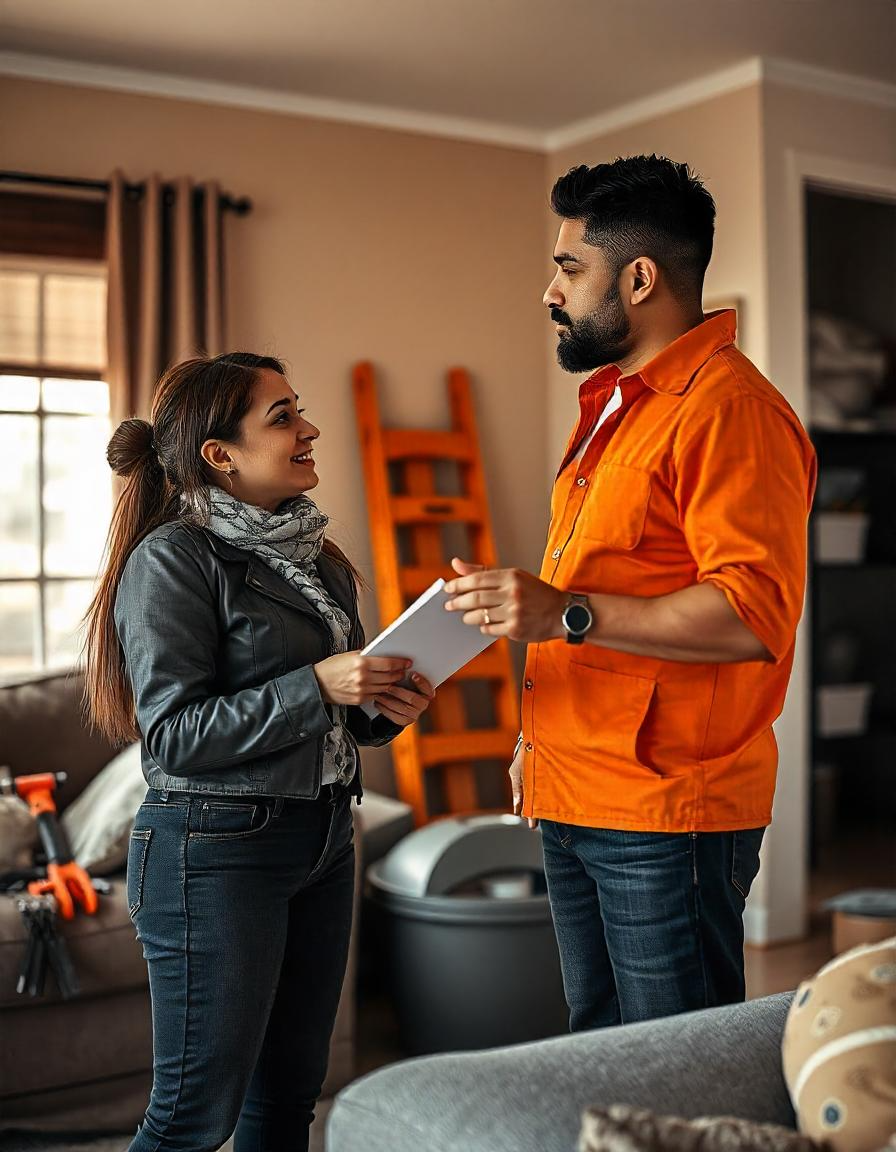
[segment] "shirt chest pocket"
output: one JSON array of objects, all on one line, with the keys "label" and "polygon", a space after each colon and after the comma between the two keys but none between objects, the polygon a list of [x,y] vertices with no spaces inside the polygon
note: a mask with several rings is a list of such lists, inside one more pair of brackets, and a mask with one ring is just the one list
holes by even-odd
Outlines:
[{"label": "shirt chest pocket", "polygon": [[649,473],[638,468],[612,463],[600,463],[594,472],[589,490],[580,515],[578,529],[583,537],[615,550],[632,550],[637,546],[643,534],[649,504],[651,485]]}]

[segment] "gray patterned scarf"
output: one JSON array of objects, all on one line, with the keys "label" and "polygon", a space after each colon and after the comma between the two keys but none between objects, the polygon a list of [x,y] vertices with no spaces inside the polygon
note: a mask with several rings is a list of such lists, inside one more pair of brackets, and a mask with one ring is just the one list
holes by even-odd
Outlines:
[{"label": "gray patterned scarf", "polygon": [[[328,519],[308,496],[302,495],[280,506],[276,513],[240,501],[222,489],[210,485],[208,528],[231,545],[254,553],[305,597],[328,625],[331,635],[331,655],[347,651],[351,629],[349,617],[333,599],[321,581],[315,562],[321,552]],[[325,736],[322,783],[348,783],[354,771],[354,750],[344,730],[346,710],[343,705],[327,704],[335,728]]]}]

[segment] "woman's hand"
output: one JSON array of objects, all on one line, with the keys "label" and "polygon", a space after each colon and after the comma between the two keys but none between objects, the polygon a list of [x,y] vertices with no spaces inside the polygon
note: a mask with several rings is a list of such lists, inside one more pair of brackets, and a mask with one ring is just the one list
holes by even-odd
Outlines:
[{"label": "woman's hand", "polygon": [[363,656],[358,650],[334,655],[312,666],[325,702],[343,705],[358,705],[375,699],[379,694],[388,692],[406,676],[412,662],[405,659]]},{"label": "woman's hand", "polygon": [[380,713],[395,724],[404,727],[416,721],[435,696],[435,691],[429,681],[417,673],[412,673],[410,677],[416,688],[412,689],[397,685],[377,695],[373,702]]}]

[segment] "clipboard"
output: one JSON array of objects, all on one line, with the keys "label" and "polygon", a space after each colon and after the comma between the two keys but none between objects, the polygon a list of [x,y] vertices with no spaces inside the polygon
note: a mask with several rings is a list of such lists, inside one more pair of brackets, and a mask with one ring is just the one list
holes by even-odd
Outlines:
[{"label": "clipboard", "polygon": [[[438,579],[390,625],[362,649],[362,655],[404,658],[413,660],[413,670],[420,672],[435,688],[496,641],[497,637],[483,634],[476,628],[463,623],[462,614],[445,612],[444,604],[451,598],[444,590],[446,580]],[[380,714],[372,702],[366,702],[360,706],[371,718]],[[410,681],[403,686],[414,687]]]}]

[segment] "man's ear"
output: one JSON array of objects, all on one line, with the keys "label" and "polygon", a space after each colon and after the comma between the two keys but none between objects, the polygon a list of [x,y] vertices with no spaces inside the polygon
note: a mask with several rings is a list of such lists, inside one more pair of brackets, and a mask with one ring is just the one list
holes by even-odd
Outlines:
[{"label": "man's ear", "polygon": [[629,302],[633,305],[645,302],[655,290],[658,282],[659,270],[654,260],[646,256],[640,256],[630,263],[625,270],[627,274]]}]

